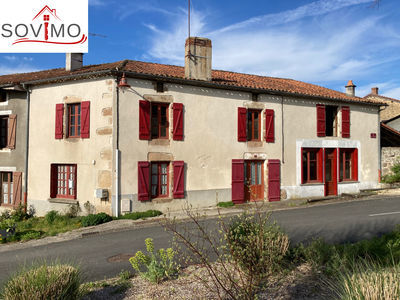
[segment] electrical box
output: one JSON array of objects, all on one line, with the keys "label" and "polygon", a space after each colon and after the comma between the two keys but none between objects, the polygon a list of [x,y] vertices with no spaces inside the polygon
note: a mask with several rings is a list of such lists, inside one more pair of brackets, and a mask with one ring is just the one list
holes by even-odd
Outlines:
[{"label": "electrical box", "polygon": [[108,190],[106,189],[97,189],[95,190],[96,198],[102,198],[100,199],[107,198],[108,198]]}]

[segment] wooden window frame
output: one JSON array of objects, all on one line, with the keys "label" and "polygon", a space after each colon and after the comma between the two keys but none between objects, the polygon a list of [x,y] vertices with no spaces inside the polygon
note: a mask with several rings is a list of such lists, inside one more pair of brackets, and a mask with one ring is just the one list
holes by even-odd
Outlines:
[{"label": "wooden window frame", "polygon": [[[308,184],[323,183],[323,149],[321,148],[302,148],[301,151],[301,172],[302,184]],[[309,179],[310,177],[310,161],[310,154],[311,152],[315,152],[316,156],[315,163],[316,161],[316,178],[318,179],[313,180]],[[307,177],[309,178],[304,178],[304,172],[303,155],[305,151],[307,154]]]},{"label": "wooden window frame", "polygon": [[[67,133],[67,137],[70,138],[80,138],[82,129],[81,125],[81,118],[82,110],[81,103],[70,103],[72,104],[67,104],[67,118],[68,122],[67,129],[68,127]],[[75,118],[75,122],[72,124],[71,120],[73,115]],[[73,126],[75,129],[75,135],[71,134]],[[79,130],[79,135],[78,132],[78,128]]]},{"label": "wooden window frame", "polygon": [[[9,117],[8,115],[6,116],[0,116],[0,150],[2,149],[6,149],[8,146],[8,132],[9,124],[8,126],[9,121]],[[1,133],[4,130],[2,125],[4,121],[2,120],[5,120],[5,136],[2,136]],[[2,144],[1,139],[5,138],[5,142],[6,143]]]},{"label": "wooden window frame", "polygon": [[[356,148],[340,148],[339,151],[339,182],[353,182],[358,180],[352,176],[354,176],[354,169],[358,161],[355,160],[355,156],[354,154],[356,150]],[[344,165],[345,167],[346,159],[346,153],[350,153],[350,159],[348,160],[350,163],[350,178],[344,178],[346,177],[345,173],[346,173],[343,167]]]},{"label": "wooden window frame", "polygon": [[[247,141],[261,141],[261,120],[262,112],[261,110],[253,109],[249,109],[247,110],[246,119]],[[255,114],[256,112],[258,115],[258,138],[254,138],[255,134],[254,124],[255,124],[254,118]],[[249,122],[249,114],[251,114],[251,119]],[[250,121],[250,125],[249,127],[249,123]]]},{"label": "wooden window frame", "polygon": [[[150,165],[150,195],[151,199],[160,198],[168,198],[169,196],[169,190],[170,178],[169,174],[170,162],[166,161],[158,161],[156,162],[151,162]],[[166,190],[166,194],[161,194],[161,186],[162,188],[161,180],[161,176],[162,176],[165,175],[167,176]],[[167,164],[166,173],[167,174],[161,173],[161,166],[162,164]],[[157,165],[157,173],[153,174],[153,165]],[[157,184],[153,183],[153,175],[157,176]],[[153,195],[153,186],[156,186],[156,195]]]},{"label": "wooden window frame", "polygon": [[[169,139],[169,103],[157,103],[151,102],[150,109],[150,133],[151,139]],[[166,109],[166,125],[162,126],[161,123],[161,107],[165,107]],[[154,124],[153,122],[153,107],[157,107],[157,120]],[[153,127],[157,127],[157,134],[153,136]],[[165,136],[162,136],[161,133],[163,128],[165,128]]]},{"label": "wooden window frame", "polygon": [[[65,199],[76,199],[77,197],[77,165],[75,164],[53,164],[52,163],[51,168],[56,168],[56,173],[55,171],[56,176],[52,180],[56,181],[50,183],[55,186],[56,192],[55,198]],[[71,174],[73,172],[74,177],[73,184],[73,195],[71,195],[69,190],[70,190],[68,182]],[[67,167],[67,171],[62,173],[67,176],[62,176],[65,178],[59,179],[59,167]],[[67,192],[67,194],[62,194],[58,193],[59,189],[60,188],[66,188]],[[65,183],[66,187],[58,185],[62,182],[63,182]],[[74,167],[74,169],[71,173],[70,167]]]},{"label": "wooden window frame", "polygon": [[[14,191],[13,186],[11,188],[11,184],[13,181],[13,173],[11,172],[0,172],[0,206],[10,207],[14,206],[14,200],[15,196],[13,194],[13,199],[11,199],[11,193],[12,195]],[[3,182],[3,174],[8,174],[8,182],[7,180],[8,186],[8,203],[4,203]]]},{"label": "wooden window frame", "polygon": [[[338,106],[330,105],[326,105],[325,108],[325,136],[328,137],[337,137],[338,135],[338,113],[339,109]],[[330,125],[332,125],[332,135],[328,135],[328,131],[331,126],[327,126]],[[328,123],[328,119],[329,120],[332,119],[333,124]],[[330,117],[329,114],[332,114]]]}]

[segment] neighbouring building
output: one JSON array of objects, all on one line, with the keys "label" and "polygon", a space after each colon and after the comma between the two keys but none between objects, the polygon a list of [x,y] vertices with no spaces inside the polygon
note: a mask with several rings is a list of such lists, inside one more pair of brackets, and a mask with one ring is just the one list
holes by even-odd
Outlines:
[{"label": "neighbouring building", "polygon": [[28,204],[32,204],[40,215],[52,209],[64,210],[69,203],[84,205],[87,201],[98,210],[114,214],[151,209],[178,210],[187,202],[195,207],[208,207],[222,201],[277,201],[285,199],[356,193],[363,188],[372,188],[378,186],[379,162],[379,103],[354,96],[355,85],[350,81],[344,93],[295,80],[211,70],[211,40],[191,37],[186,42],[185,67],[126,60],[107,64],[82,66],[82,55],[67,55],[67,68],[20,74],[0,76],[0,88],[21,84],[30,90],[28,189]]}]

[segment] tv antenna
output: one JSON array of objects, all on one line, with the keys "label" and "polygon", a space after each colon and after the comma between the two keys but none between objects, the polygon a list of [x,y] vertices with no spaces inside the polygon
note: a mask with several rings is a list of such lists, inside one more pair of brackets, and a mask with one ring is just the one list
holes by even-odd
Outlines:
[{"label": "tv antenna", "polygon": [[90,33],[89,31],[89,36],[98,37],[105,38],[109,37],[108,36],[100,34],[94,33]]}]

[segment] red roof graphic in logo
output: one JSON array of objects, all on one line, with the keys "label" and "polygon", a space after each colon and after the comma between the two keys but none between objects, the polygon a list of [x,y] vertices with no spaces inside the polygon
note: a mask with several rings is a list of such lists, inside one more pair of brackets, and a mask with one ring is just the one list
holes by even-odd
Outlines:
[{"label": "red roof graphic in logo", "polygon": [[43,9],[32,19],[34,20],[40,16],[44,13],[46,12],[50,14],[56,18],[56,19],[61,20],[57,15],[56,13],[56,9],[50,9],[47,5],[43,7]]}]

